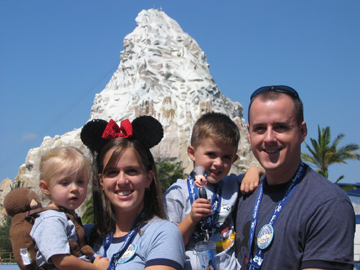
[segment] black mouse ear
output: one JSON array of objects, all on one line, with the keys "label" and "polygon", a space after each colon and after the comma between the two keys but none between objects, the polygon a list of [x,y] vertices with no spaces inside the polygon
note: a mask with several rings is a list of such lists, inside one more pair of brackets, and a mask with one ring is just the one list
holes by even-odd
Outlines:
[{"label": "black mouse ear", "polygon": [[151,148],[159,143],[163,137],[164,131],[163,133],[163,128],[160,122],[156,119],[151,116],[141,116],[133,120],[132,124],[133,128],[133,137],[139,141],[144,144],[144,146],[150,149]]},{"label": "black mouse ear", "polygon": [[80,135],[80,137],[82,141],[91,151],[95,151],[98,153],[108,141],[107,139],[102,138],[102,135],[108,123],[107,121],[100,119],[93,119],[85,124],[82,129]]}]

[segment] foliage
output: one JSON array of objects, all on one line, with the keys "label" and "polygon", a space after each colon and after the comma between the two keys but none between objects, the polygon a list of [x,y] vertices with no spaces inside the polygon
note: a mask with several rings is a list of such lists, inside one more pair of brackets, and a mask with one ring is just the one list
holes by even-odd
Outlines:
[{"label": "foliage", "polygon": [[184,169],[181,162],[173,163],[168,162],[170,161],[161,161],[156,164],[157,170],[162,189],[162,193],[166,192],[166,191],[171,185],[172,184],[178,180],[176,179],[183,179],[187,176],[184,173]]},{"label": "foliage", "polygon": [[10,217],[4,216],[2,223],[0,226],[0,252],[12,252],[12,248],[9,235],[9,231],[11,224],[11,222],[12,218]]},{"label": "foliage", "polygon": [[[0,224],[0,252],[12,252],[12,248],[10,239],[9,234],[9,230],[11,226],[12,217],[4,216],[2,221]],[[10,190],[13,190],[24,186],[24,182],[19,180],[15,180],[11,185],[10,183]]]},{"label": "foliage", "polygon": [[93,202],[93,196],[91,196],[91,197],[83,206],[85,209],[85,211],[81,219],[83,224],[94,224],[94,219]]},{"label": "foliage", "polygon": [[19,180],[14,180],[13,184],[10,184],[10,189],[12,190],[16,189],[20,187],[23,187],[24,186],[24,182]]},{"label": "foliage", "polygon": [[[330,145],[331,140],[330,127],[322,128],[318,127],[318,140],[310,138],[311,142],[312,148],[305,142],[307,148],[310,153],[311,154],[301,153],[302,159],[311,163],[317,168],[317,172],[324,176],[326,178],[328,178],[328,167],[333,164],[340,163],[347,164],[345,160],[360,160],[360,153],[354,152],[360,148],[360,146],[354,143],[348,144],[342,147],[338,147],[338,145],[345,135],[341,133],[335,139]],[[335,182],[337,182],[344,178],[342,174]]]}]

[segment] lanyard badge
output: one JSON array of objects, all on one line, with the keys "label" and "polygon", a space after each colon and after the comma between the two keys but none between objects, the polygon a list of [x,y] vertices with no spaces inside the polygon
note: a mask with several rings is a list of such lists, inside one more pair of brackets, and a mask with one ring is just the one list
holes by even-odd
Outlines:
[{"label": "lanyard badge", "polygon": [[302,161],[296,173],[293,178],[289,181],[287,186],[284,192],[283,197],[277,204],[270,218],[269,222],[262,227],[259,232],[257,236],[257,243],[258,249],[253,259],[251,253],[254,236],[255,231],[263,193],[263,181],[259,187],[259,191],[255,203],[252,216],[250,229],[249,244],[249,258],[250,260],[247,269],[250,270],[260,269],[264,256],[264,252],[266,248],[268,248],[272,241],[274,236],[274,229],[273,227],[276,221],[288,200],[305,175],[307,167]]},{"label": "lanyard badge", "polygon": [[[145,209],[144,208],[136,219],[132,228],[127,235],[123,244],[120,250],[112,256],[108,270],[115,270],[117,264],[121,264],[126,262],[132,258],[136,253],[137,249],[137,245],[135,244],[131,244],[130,245],[131,241],[138,231],[141,221],[144,217],[145,213]],[[103,238],[103,241],[104,253],[103,257],[107,257],[107,251],[111,244],[113,239],[113,232],[110,233],[110,234]]]},{"label": "lanyard badge", "polygon": [[[195,249],[197,255],[202,269],[218,269],[218,261],[215,256],[216,254],[216,246],[215,242],[209,240],[212,233],[213,225],[218,216],[221,202],[221,186],[217,183],[214,191],[211,203],[212,204],[211,211],[212,209],[212,214],[201,221],[199,225],[193,233],[194,238],[200,241],[196,242]],[[190,174],[187,180],[188,187],[191,206],[195,200],[199,198],[203,198],[207,199],[207,195],[205,187],[207,183],[207,174],[203,167],[196,167]],[[203,238],[202,242],[201,238]]]},{"label": "lanyard badge", "polygon": [[[221,189],[220,184],[216,183],[211,203],[212,207],[211,208],[212,214],[202,220],[193,233],[194,239],[200,240],[202,236],[207,242],[212,233],[213,225],[218,216],[221,203]],[[198,176],[195,170],[193,170],[187,179],[187,184],[189,193],[190,201],[191,206],[194,201],[198,199],[201,194],[200,190],[203,189],[203,191],[201,191],[206,193],[205,186],[201,187],[198,187],[195,182],[195,178]],[[207,195],[201,195],[207,198]]]}]

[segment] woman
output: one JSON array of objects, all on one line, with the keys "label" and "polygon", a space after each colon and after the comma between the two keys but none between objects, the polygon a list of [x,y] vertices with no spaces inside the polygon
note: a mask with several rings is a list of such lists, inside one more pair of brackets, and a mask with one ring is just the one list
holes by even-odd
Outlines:
[{"label": "woman", "polygon": [[81,138],[84,144],[97,154],[96,158],[98,177],[93,184],[95,225],[98,236],[93,247],[96,254],[108,257],[110,261],[110,269],[182,269],[185,258],[185,253],[181,233],[175,225],[165,220],[165,215],[156,168],[153,157],[149,149],[159,143],[163,136],[163,130],[161,124],[155,119],[149,116],[141,116],[130,123],[128,119],[121,122],[121,127],[118,127],[114,121],[93,120],[85,125],[81,133]]}]

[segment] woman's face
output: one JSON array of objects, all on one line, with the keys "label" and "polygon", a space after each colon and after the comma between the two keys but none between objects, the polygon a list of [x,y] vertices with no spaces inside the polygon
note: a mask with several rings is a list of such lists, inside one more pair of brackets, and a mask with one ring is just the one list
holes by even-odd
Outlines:
[{"label": "woman's face", "polygon": [[[134,214],[138,215],[144,207],[144,198],[145,188],[149,187],[154,176],[152,171],[145,172],[144,167],[139,161],[133,149],[129,148],[124,149],[119,158],[100,178],[100,184],[103,188],[106,196],[111,203],[115,212],[115,215],[127,213],[128,214]],[[110,149],[104,156],[103,165],[105,169],[113,153],[114,149]]]}]

